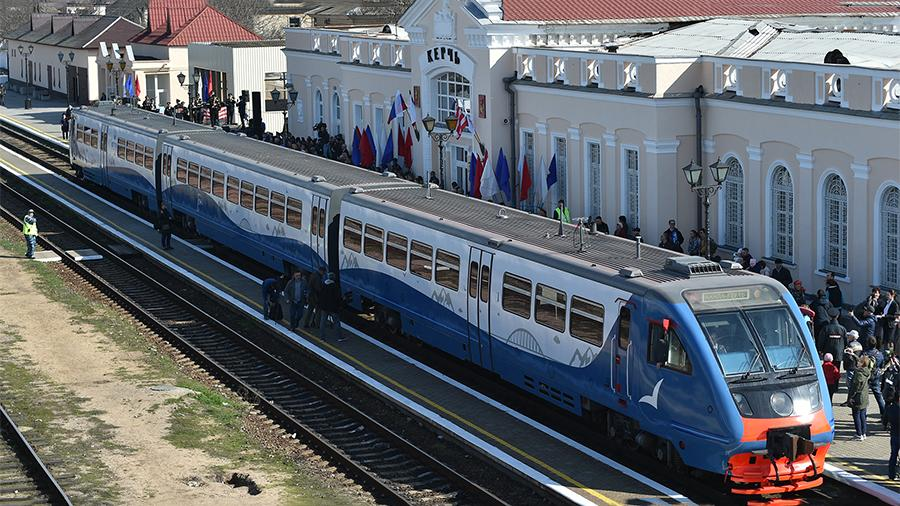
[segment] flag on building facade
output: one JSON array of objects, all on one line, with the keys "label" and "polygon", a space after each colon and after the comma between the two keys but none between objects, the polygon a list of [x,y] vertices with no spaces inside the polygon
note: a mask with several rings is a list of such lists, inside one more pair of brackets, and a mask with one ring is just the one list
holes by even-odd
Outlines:
[{"label": "flag on building facade", "polygon": [[478,185],[476,184],[478,171],[477,166],[478,166],[477,157],[473,151],[470,155],[470,161],[468,179],[468,195],[471,197],[480,198],[480,194],[478,190]]},{"label": "flag on building facade", "polygon": [[460,105],[460,101],[456,100],[455,115],[457,120],[457,124],[455,132],[458,140],[464,131],[466,130],[469,124],[468,120],[468,116],[464,110]]},{"label": "flag on building facade", "polygon": [[368,149],[371,154],[371,159],[370,157],[369,163],[364,165],[367,168],[376,163],[377,159],[377,145],[371,130],[367,125],[363,141],[368,144]]},{"label": "flag on building facade", "polygon": [[539,208],[543,209],[544,200],[546,196],[546,174],[543,155],[542,155],[537,168],[538,172],[536,180],[537,184],[534,189],[534,207],[536,211]]},{"label": "flag on building facade", "polygon": [[393,130],[389,128],[389,133],[383,152],[381,160],[381,167],[388,167],[393,159],[394,157],[394,149]]},{"label": "flag on building facade", "polygon": [[360,146],[359,148],[360,152],[360,163],[362,167],[370,167],[373,162],[376,154],[373,152],[372,145],[370,140],[371,134],[369,127],[367,126],[365,130],[361,133]]},{"label": "flag on building facade", "polygon": [[407,169],[412,169],[413,165],[413,153],[412,149],[413,143],[411,131],[411,128],[408,128],[406,132],[405,143],[405,161]]},{"label": "flag on building facade", "polygon": [[487,154],[479,163],[481,171],[480,183],[479,190],[483,199],[490,200],[499,190],[496,174],[489,164]]},{"label": "flag on building facade", "polygon": [[[418,127],[417,104],[411,100],[411,105],[408,107],[407,112],[409,114],[411,126],[415,135],[416,141],[420,141],[420,133]],[[410,97],[414,96],[410,91]]]},{"label": "flag on building facade", "polygon": [[218,114],[217,112],[218,120],[222,122],[228,121],[227,120],[227,108],[224,106],[220,105],[218,109]]},{"label": "flag on building facade", "polygon": [[510,173],[507,160],[501,147],[499,154],[497,165],[495,172],[498,188],[504,195],[507,203],[512,203],[512,193],[510,183]]},{"label": "flag on building facade", "polygon": [[126,97],[133,96],[133,83],[131,74],[127,74],[125,78],[125,82],[123,88],[123,95]]},{"label": "flag on building facade", "polygon": [[207,86],[206,95],[206,101],[210,100],[213,96],[213,72],[209,70],[206,86]]},{"label": "flag on building facade", "polygon": [[391,108],[387,122],[390,124],[393,120],[402,115],[407,110],[407,106],[399,90],[397,90]]},{"label": "flag on building facade", "polygon": [[209,100],[209,97],[207,85],[208,78],[206,72],[201,72],[200,95],[203,101],[205,102]]},{"label": "flag on building facade", "polygon": [[557,172],[556,155],[554,154],[551,159],[548,169],[548,172],[546,180],[547,188],[549,194],[551,188],[557,181]]},{"label": "flag on building facade", "polygon": [[354,128],[351,152],[351,160],[354,165],[359,166],[361,162],[361,155],[360,148],[361,134],[358,126]]},{"label": "flag on building facade", "polygon": [[140,98],[141,93],[141,89],[139,80],[138,76],[134,73],[134,91],[135,91],[134,95],[136,98]]}]

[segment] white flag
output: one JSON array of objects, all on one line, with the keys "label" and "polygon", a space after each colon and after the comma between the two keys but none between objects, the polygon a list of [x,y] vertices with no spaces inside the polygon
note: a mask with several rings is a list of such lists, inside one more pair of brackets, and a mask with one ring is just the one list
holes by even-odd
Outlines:
[{"label": "white flag", "polygon": [[535,210],[544,207],[544,202],[547,195],[546,182],[546,169],[543,156],[542,154],[537,170],[538,171],[537,178],[537,183],[534,187],[534,204]]},{"label": "white flag", "polygon": [[479,188],[482,199],[492,201],[493,197],[499,190],[494,169],[491,167],[489,157],[485,153],[484,166]]}]

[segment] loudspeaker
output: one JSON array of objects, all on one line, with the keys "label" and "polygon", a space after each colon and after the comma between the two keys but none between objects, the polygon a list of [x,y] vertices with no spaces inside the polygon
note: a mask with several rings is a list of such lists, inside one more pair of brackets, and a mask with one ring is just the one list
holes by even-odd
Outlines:
[{"label": "loudspeaker", "polygon": [[261,92],[255,91],[252,94],[252,111],[251,128],[255,134],[261,135],[264,133],[262,129],[262,96]]}]

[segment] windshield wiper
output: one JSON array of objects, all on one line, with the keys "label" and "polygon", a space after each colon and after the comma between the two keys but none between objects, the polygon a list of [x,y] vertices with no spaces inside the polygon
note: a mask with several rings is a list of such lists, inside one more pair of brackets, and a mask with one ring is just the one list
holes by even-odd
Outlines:
[{"label": "windshield wiper", "polygon": [[754,372],[753,370],[755,366],[760,359],[762,355],[758,352],[754,359],[751,363],[750,366],[746,372],[741,375],[740,382],[748,379],[750,375]]},{"label": "windshield wiper", "polygon": [[747,372],[741,377],[728,382],[730,384],[735,384],[754,383],[764,381],[767,379],[763,377],[750,378],[746,376]]},{"label": "windshield wiper", "polygon": [[[800,363],[802,362],[803,358],[807,356],[809,352],[807,348],[801,343],[802,351],[796,362],[794,367],[785,376],[790,375],[795,375],[800,367]],[[783,376],[778,378],[782,380]]]}]

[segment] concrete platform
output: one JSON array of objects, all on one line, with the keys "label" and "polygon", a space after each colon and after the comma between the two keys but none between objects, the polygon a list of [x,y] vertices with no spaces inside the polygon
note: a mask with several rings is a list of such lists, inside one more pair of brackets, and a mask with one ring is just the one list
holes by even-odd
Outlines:
[{"label": "concrete platform", "polygon": [[0,114],[15,121],[26,124],[32,128],[61,141],[62,137],[60,121],[63,113],[67,107],[66,101],[59,99],[40,100],[32,99],[32,109],[24,110],[24,96],[7,89],[5,100],[5,106],[0,106]]},{"label": "concrete platform", "polygon": [[[335,345],[321,340],[311,332],[291,333],[280,324],[269,322],[272,328],[358,378],[383,395],[419,413],[436,425],[555,491],[567,500],[577,504],[625,504],[690,502],[677,492],[563,436],[463,386],[447,380],[421,366],[414,361],[372,340],[346,331],[347,341]],[[8,151],[0,149],[0,163],[30,183],[48,189],[88,219],[108,229],[122,242],[145,253],[172,269],[220,294],[222,299],[260,319],[260,280],[234,268],[180,238],[173,237],[174,250],[164,251],[159,246],[159,235],[147,221],[100,200],[85,190]]]}]

